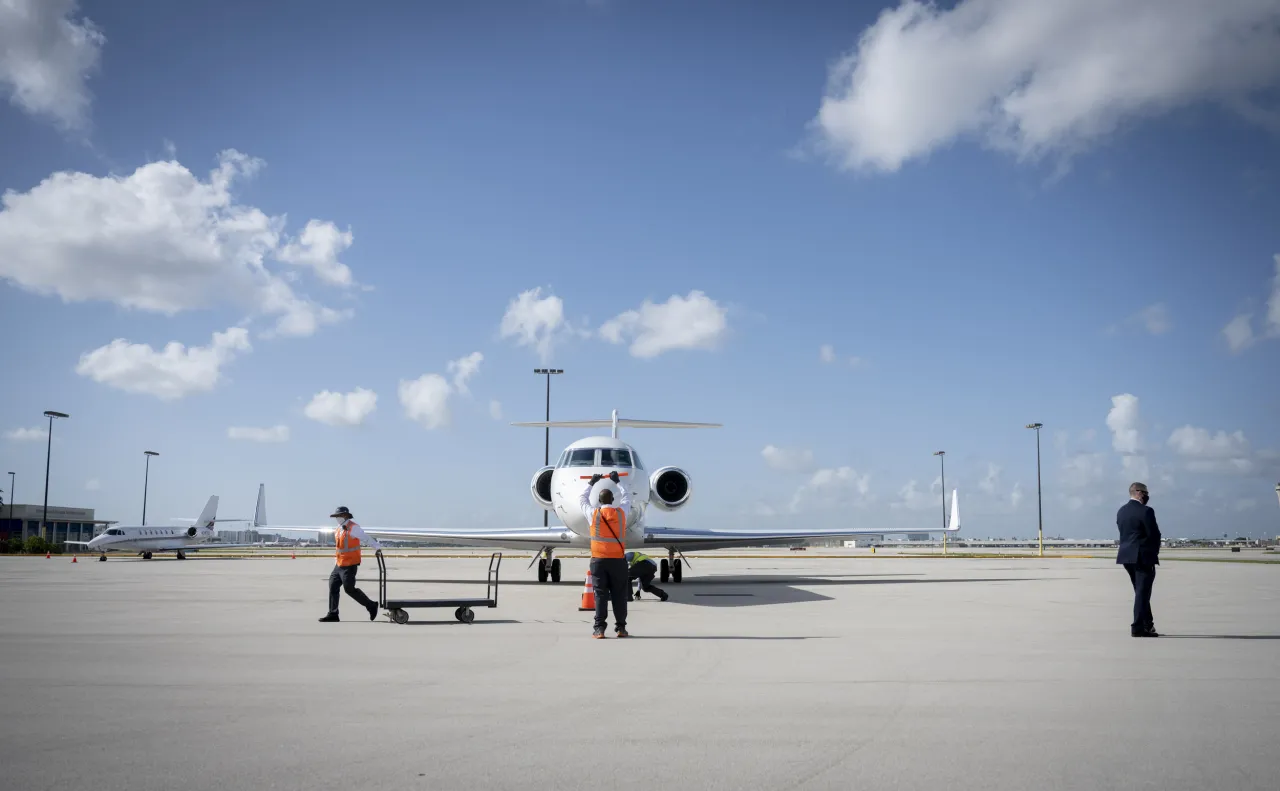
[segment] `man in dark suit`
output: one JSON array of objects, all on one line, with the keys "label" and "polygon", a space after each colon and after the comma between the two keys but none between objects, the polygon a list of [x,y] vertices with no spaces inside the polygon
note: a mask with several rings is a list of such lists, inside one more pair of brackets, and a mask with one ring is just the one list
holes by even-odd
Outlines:
[{"label": "man in dark suit", "polygon": [[1148,507],[1149,493],[1146,485],[1136,481],[1129,486],[1130,501],[1118,510],[1117,523],[1119,534],[1117,564],[1122,564],[1128,573],[1135,593],[1133,621],[1130,634],[1134,637],[1158,637],[1154,624],[1150,603],[1158,559],[1161,537],[1153,508]]}]

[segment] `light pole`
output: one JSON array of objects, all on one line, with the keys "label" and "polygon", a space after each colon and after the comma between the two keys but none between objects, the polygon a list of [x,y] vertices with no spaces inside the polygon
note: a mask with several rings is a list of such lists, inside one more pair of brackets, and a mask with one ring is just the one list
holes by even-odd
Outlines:
[{"label": "light pole", "polygon": [[[550,423],[550,386],[551,376],[565,373],[562,369],[539,368],[534,370],[535,375],[546,375],[546,422]],[[545,427],[544,450],[544,466],[549,465],[549,426]],[[549,522],[549,512],[544,508],[544,527],[548,526]]]},{"label": "light pole", "polygon": [[942,527],[943,555],[947,554],[946,511],[945,471],[945,451],[937,451],[932,455],[939,456],[941,464],[942,502]]},{"label": "light pole", "polygon": [[44,536],[44,531],[48,528],[49,534],[46,540],[52,543],[54,536],[53,531],[47,527],[47,511],[51,448],[52,426],[54,419],[62,419],[69,418],[68,414],[50,410],[43,413],[49,420],[49,424],[47,436],[46,473],[43,510],[41,524],[41,535]]},{"label": "light pole", "polygon": [[1043,557],[1043,528],[1042,505],[1041,482],[1041,465],[1040,442],[1039,436],[1043,423],[1038,423],[1027,424],[1026,428],[1034,430],[1036,435],[1037,463],[1037,490],[1038,512],[1038,556]]},{"label": "light pole", "polygon": [[[14,502],[15,495],[14,491],[15,487],[15,472],[9,471],[8,473],[11,477],[11,484],[9,492],[10,496],[9,519],[11,530],[12,528]],[[1278,490],[1280,490],[1280,486],[1277,486]]]},{"label": "light pole", "polygon": [[144,500],[142,512],[142,525],[146,526],[146,515],[147,493],[147,489],[149,481],[149,461],[152,456],[160,455],[155,451],[143,451],[146,458],[146,466],[144,476]]}]

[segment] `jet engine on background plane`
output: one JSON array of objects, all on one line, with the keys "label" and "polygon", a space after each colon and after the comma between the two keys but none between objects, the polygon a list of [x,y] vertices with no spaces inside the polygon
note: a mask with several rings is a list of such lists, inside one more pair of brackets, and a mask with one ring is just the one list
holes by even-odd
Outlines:
[{"label": "jet engine on background plane", "polygon": [[652,494],[651,503],[662,511],[673,511],[685,505],[691,496],[691,481],[689,476],[685,471],[673,466],[669,466],[658,469],[652,474],[650,480],[650,487]]},{"label": "jet engine on background plane", "polygon": [[530,485],[532,497],[537,505],[546,510],[554,510],[551,490],[552,478],[554,470],[554,466],[546,466],[535,472]]}]

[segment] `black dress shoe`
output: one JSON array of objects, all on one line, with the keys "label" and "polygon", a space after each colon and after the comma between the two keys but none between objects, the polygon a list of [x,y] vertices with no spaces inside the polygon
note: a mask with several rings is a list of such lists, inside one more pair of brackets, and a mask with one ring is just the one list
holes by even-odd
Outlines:
[{"label": "black dress shoe", "polygon": [[319,619],[318,618],[319,622],[339,622],[339,615],[330,613]]},{"label": "black dress shoe", "polygon": [[378,611],[378,606],[375,604],[371,604],[368,608],[369,613],[369,617],[371,621],[375,619],[377,615]]}]

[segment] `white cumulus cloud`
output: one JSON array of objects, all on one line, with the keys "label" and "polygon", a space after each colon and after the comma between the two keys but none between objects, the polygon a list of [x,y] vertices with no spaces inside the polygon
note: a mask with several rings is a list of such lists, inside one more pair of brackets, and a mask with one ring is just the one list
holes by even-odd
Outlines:
[{"label": "white cumulus cloud", "polygon": [[448,425],[451,419],[449,401],[451,386],[445,378],[439,374],[429,373],[414,380],[401,380],[398,389],[399,399],[407,417],[419,423],[428,429],[436,429]]},{"label": "white cumulus cloud", "polygon": [[5,433],[5,438],[14,441],[44,441],[47,436],[47,431],[46,427],[37,426],[26,428],[19,428],[10,430]]},{"label": "white cumulus cloud", "polygon": [[656,304],[646,300],[638,310],[626,311],[602,325],[599,331],[602,338],[616,344],[630,340],[629,352],[637,358],[651,358],[668,351],[680,349],[715,349],[727,334],[726,309],[700,291],[694,289],[686,296],[673,295],[664,303]]},{"label": "white cumulus cloud", "polygon": [[258,427],[228,427],[228,438],[235,440],[240,440],[264,443],[280,443],[288,441],[290,434],[290,428],[285,425],[278,425],[271,427],[264,428]]},{"label": "white cumulus cloud", "polygon": [[503,416],[503,411],[501,403],[495,399],[489,401],[489,412],[492,419],[497,420],[501,420]]},{"label": "white cumulus cloud", "polygon": [[766,464],[776,470],[787,472],[809,472],[815,467],[813,452],[807,449],[785,449],[768,444],[761,452]]},{"label": "white cumulus cloud", "polygon": [[353,285],[351,269],[337,260],[338,256],[353,244],[354,237],[350,229],[342,231],[332,222],[311,219],[298,238],[290,241],[279,250],[276,258],[288,263],[312,268],[319,278],[334,285],[345,286]]},{"label": "white cumulus cloud", "polygon": [[1238,315],[1223,328],[1222,332],[1232,354],[1238,354],[1254,344],[1259,338],[1273,338],[1280,337],[1280,253],[1273,257],[1275,270],[1267,303],[1268,310],[1264,326],[1259,333],[1255,333],[1252,313],[1243,313]]},{"label": "white cumulus cloud", "polygon": [[350,427],[359,425],[376,410],[377,396],[375,392],[358,386],[354,391],[347,393],[324,391],[315,395],[304,409],[305,416],[311,419],[328,425]]},{"label": "white cumulus cloud", "polygon": [[1106,424],[1112,433],[1113,447],[1117,452],[1124,454],[1136,454],[1142,450],[1139,422],[1139,398],[1131,394],[1122,394],[1112,397],[1112,408],[1107,415]]},{"label": "white cumulus cloud", "polygon": [[[836,352],[834,346],[830,344],[825,344],[820,347],[819,353],[819,357],[822,362],[828,364],[836,363],[840,358]],[[862,359],[856,356],[852,356],[847,359],[849,364],[856,367],[862,363]]]},{"label": "white cumulus cloud", "polygon": [[227,303],[276,320],[275,333],[297,336],[312,335],[319,326],[340,321],[352,313],[324,306],[296,293],[287,278],[268,269],[266,260],[287,254],[333,277],[336,270],[327,263],[320,266],[322,243],[313,239],[327,223],[307,226],[313,242],[296,248],[279,246],[286,219],[237,202],[230,191],[235,181],[253,175],[263,162],[230,149],[221,153],[218,166],[204,182],[177,161],[149,162],[128,175],[99,177],[79,172],[58,172],[26,192],[5,191],[0,210],[0,276],[33,293],[58,296],[67,302],[103,300],[125,307],[170,315]]},{"label": "white cumulus cloud", "polygon": [[101,30],[90,20],[77,14],[77,4],[72,0],[6,0],[0,3],[0,83],[6,90],[12,103],[31,115],[51,118],[64,129],[83,129],[87,123],[91,99],[85,83],[87,78],[98,66],[102,47],[106,40]]},{"label": "white cumulus cloud", "polygon": [[815,471],[809,480],[797,489],[790,506],[791,511],[814,510],[865,504],[870,501],[869,474],[860,474],[853,468],[846,466],[835,468],[825,468]]},{"label": "white cumulus cloud", "polygon": [[478,372],[480,365],[484,358],[482,353],[478,351],[454,361],[450,361],[447,365],[447,372],[453,375],[453,388],[458,392],[464,394],[470,393],[467,386],[468,381]]},{"label": "white cumulus cloud", "polygon": [[813,124],[821,145],[845,168],[892,170],[965,137],[1027,160],[1050,154],[1069,155],[1096,143],[1127,123],[1204,101],[1219,102],[1271,127],[1277,124],[1276,110],[1263,104],[1280,82],[1280,8],[1274,0],[1075,0],[962,0],[950,7],[918,0],[903,0],[862,33],[855,49],[832,67],[826,92]]},{"label": "white cumulus cloud", "polygon": [[1174,430],[1168,439],[1168,445],[1186,461],[1189,468],[1195,471],[1247,474],[1254,471],[1256,462],[1249,442],[1241,430],[1230,433],[1220,430],[1215,433],[1203,428],[1186,425]]},{"label": "white cumulus cloud", "polygon": [[247,329],[234,327],[222,332],[214,333],[209,346],[189,348],[176,341],[166,344],[162,350],[157,351],[147,344],[136,344],[120,339],[81,355],[76,372],[98,382],[127,392],[151,395],[164,400],[174,400],[193,393],[212,390],[220,380],[223,366],[235,359],[238,353],[251,351]]},{"label": "white cumulus cloud", "polygon": [[517,345],[533,347],[544,362],[549,360],[555,342],[566,325],[562,299],[553,295],[543,297],[541,287],[522,292],[510,302],[502,319],[499,330],[501,337],[514,339]]}]

